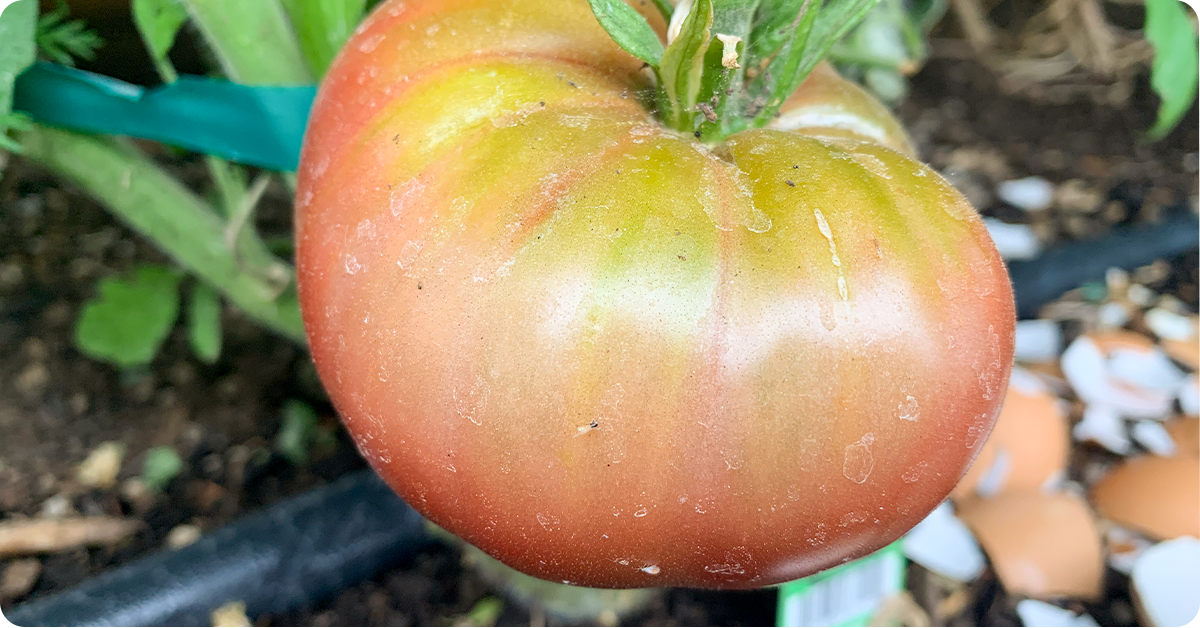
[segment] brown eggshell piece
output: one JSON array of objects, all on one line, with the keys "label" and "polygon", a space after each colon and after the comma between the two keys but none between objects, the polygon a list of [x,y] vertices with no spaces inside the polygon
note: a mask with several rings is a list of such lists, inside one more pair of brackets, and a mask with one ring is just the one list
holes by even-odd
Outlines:
[{"label": "brown eggshell piece", "polygon": [[1102,353],[1107,355],[1113,351],[1120,349],[1149,352],[1157,347],[1153,340],[1144,335],[1131,331],[1118,329],[1109,331],[1088,333],[1086,337],[1093,341]]},{"label": "brown eggshell piece", "polygon": [[1001,492],[1040,489],[1062,475],[1068,463],[1071,445],[1069,424],[1059,399],[1049,391],[1028,385],[1021,385],[1021,379],[1014,374],[1013,383],[1009,386],[1001,413],[989,439],[970,469],[951,494],[955,500],[965,499],[975,494],[985,476],[1002,456],[1005,460],[998,462],[1008,468],[997,488]]},{"label": "brown eggshell piece", "polygon": [[1043,599],[1059,597],[1098,598],[1101,592],[1104,570],[1101,538],[1091,511],[1084,499],[1068,493],[1049,494],[1029,490],[1005,493],[991,499],[970,499],[961,504],[959,515],[973,531],[987,554],[1001,582],[1010,593]]},{"label": "brown eggshell piece", "polygon": [[1160,540],[1172,539],[1182,536],[1200,536],[1200,458],[1178,455],[1173,457],[1144,456],[1130,459],[1099,480],[1092,489],[1092,500],[1101,514],[1108,519],[1122,526],[1138,530]]},{"label": "brown eggshell piece", "polygon": [[1200,343],[1194,337],[1193,339],[1183,340],[1163,339],[1160,344],[1165,353],[1175,360],[1193,370],[1200,370]]},{"label": "brown eggshell piece", "polygon": [[1175,443],[1176,447],[1176,456],[1200,458],[1200,419],[1192,418],[1177,418],[1164,423],[1164,427]]}]

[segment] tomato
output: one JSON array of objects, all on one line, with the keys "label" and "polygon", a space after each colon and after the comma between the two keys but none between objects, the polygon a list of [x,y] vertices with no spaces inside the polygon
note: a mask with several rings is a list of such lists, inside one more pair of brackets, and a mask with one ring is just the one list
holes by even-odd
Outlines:
[{"label": "tomato", "polygon": [[594,587],[684,586],[750,588],[793,579],[875,550],[910,529],[949,493],[985,440],[1004,396],[1013,352],[1014,302],[1005,270],[976,212],[940,175],[914,160],[899,124],[877,103],[825,67],[810,77],[771,128],[739,132],[713,147],[662,127],[637,97],[649,85],[640,63],[611,43],[583,0],[396,0],[382,4],[350,41],[319,90],[303,152],[297,196],[298,270],[303,314],[318,372],[363,455],[399,494],[428,518],[517,569],[538,577]]}]

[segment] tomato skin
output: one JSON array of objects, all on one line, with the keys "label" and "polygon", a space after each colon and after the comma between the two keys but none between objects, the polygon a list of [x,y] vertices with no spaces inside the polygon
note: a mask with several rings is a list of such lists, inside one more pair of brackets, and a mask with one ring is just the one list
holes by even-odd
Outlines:
[{"label": "tomato skin", "polygon": [[830,115],[780,117],[784,128],[742,132],[711,148],[661,127],[635,98],[647,86],[639,64],[609,41],[582,0],[431,0],[383,3],[349,43],[320,89],[302,156],[297,200],[298,268],[302,307],[313,356],[324,383],[363,455],[403,498],[432,520],[517,569],[539,577],[595,587],[681,586],[751,588],[794,579],[882,547],[912,527],[948,494],[980,448],[1000,408],[1012,359],[1014,304],[1005,269],[973,208],[935,172],[913,160],[899,125],[855,88],[823,69],[788,104]]}]

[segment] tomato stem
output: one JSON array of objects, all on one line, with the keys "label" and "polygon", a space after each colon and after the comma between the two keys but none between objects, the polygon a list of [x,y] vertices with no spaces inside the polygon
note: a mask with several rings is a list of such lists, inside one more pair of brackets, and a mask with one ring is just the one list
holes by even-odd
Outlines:
[{"label": "tomato stem", "polygon": [[658,115],[667,126],[714,143],[737,131],[765,126],[777,116],[783,104],[831,49],[879,0],[682,0],[671,11],[665,48],[643,16],[619,0],[588,0],[598,20],[618,45],[654,68],[658,78]]}]

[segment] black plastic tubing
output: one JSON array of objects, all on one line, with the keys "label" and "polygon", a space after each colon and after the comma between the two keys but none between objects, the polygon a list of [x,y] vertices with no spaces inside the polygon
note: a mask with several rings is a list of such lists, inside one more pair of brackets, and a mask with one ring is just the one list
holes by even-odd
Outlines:
[{"label": "black plastic tubing", "polygon": [[114,626],[211,625],[210,611],[232,601],[245,602],[249,617],[287,612],[311,605],[403,561],[429,542],[421,517],[398,498],[372,471],[359,471],[217,530],[191,545],[176,550],[164,551],[99,575],[68,591],[19,605],[6,618],[21,626]]}]

